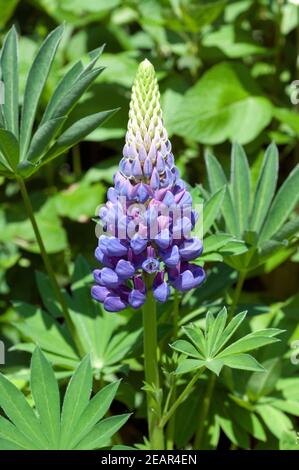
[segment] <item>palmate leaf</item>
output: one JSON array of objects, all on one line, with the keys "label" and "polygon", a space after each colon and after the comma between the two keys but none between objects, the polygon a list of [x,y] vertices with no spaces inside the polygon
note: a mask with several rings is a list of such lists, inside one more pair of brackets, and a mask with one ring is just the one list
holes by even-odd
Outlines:
[{"label": "palmate leaf", "polygon": [[117,110],[109,110],[103,113],[98,112],[87,116],[76,115],[77,121],[69,118],[71,113],[84,93],[104,69],[104,67],[94,67],[103,50],[104,46],[99,47],[89,53],[90,62],[84,67],[80,61],[71,66],[67,73],[62,77],[49,101],[40,123],[36,126],[36,119],[38,107],[65,27],[61,25],[51,32],[42,43],[32,63],[27,76],[19,127],[19,94],[18,43],[17,36],[14,26],[10,29],[5,39],[1,52],[0,63],[2,71],[2,80],[4,84],[4,104],[0,106],[0,171],[1,175],[8,177],[28,177],[38,170],[41,165],[65,152],[72,146],[92,132]]},{"label": "palmate leaf", "polygon": [[89,357],[85,357],[79,365],[70,381],[65,395],[61,414],[58,384],[51,365],[38,347],[33,354],[31,365],[31,389],[36,412],[32,409],[21,392],[0,373],[0,406],[9,419],[0,416],[0,449],[28,450],[47,449],[58,449],[63,450],[70,449],[98,449],[104,446],[109,446],[111,437],[122,427],[129,418],[129,414],[114,416],[101,420],[108,411],[118,389],[119,381],[109,384],[100,391],[90,400],[92,377],[91,367]]},{"label": "palmate leaf", "polygon": [[264,371],[264,368],[248,352],[269,344],[280,341],[274,337],[282,332],[282,330],[272,328],[254,331],[248,334],[226,347],[225,346],[244,320],[247,312],[242,312],[235,316],[226,326],[227,318],[226,308],[223,308],[215,318],[209,311],[206,317],[206,328],[204,332],[198,327],[192,324],[182,328],[184,332],[191,342],[179,339],[170,345],[174,350],[182,354],[179,360],[176,373],[181,374],[202,368],[206,368],[218,375],[224,366],[234,369],[247,370],[257,372]]},{"label": "palmate leaf", "polygon": [[[139,344],[141,339],[141,319],[135,316],[129,321],[119,316],[113,316],[102,310],[98,303],[94,302],[90,295],[90,286],[92,282],[91,268],[83,257],[79,256],[76,260],[71,282],[71,294],[64,293],[71,317],[77,330],[79,333],[85,353],[90,353],[93,375],[97,378],[108,375],[122,368],[124,358],[129,358],[131,354]],[[61,324],[58,319],[64,317],[60,305],[55,302],[55,297],[51,283],[45,274],[37,273],[37,283],[41,298],[46,310],[36,308],[35,306],[20,302],[16,302],[14,306],[19,315],[20,319],[15,325],[27,343],[16,344],[12,349],[19,350],[33,351],[34,345],[39,345],[49,360],[60,368],[73,369],[78,365],[79,358],[66,326]]]},{"label": "palmate leaf", "polygon": [[[297,165],[282,185],[275,197],[274,196],[278,175],[278,152],[276,147],[273,143],[267,148],[260,170],[252,205],[250,199],[250,175],[247,158],[245,152],[238,144],[234,144],[232,149],[230,182],[228,182],[220,163],[210,154],[206,154],[206,165],[210,189],[213,194],[226,183],[227,187],[221,208],[222,220],[217,220],[217,230],[224,229],[242,240],[244,244],[244,251],[241,246],[230,247],[229,242],[220,249],[220,253],[204,253],[203,257],[207,256],[207,260],[214,260],[213,255],[220,255],[221,259],[238,271],[248,271],[256,268],[264,263],[277,251],[284,248],[293,235],[298,231],[298,220],[293,212],[299,200],[299,166]],[[211,243],[213,250],[214,239],[207,239],[206,244]],[[220,231],[216,236],[222,235]]]}]

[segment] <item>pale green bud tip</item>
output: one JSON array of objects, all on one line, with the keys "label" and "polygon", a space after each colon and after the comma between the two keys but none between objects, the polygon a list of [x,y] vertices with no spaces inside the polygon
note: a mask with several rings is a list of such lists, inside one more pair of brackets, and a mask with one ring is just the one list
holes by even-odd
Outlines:
[{"label": "pale green bud tip", "polygon": [[155,76],[155,71],[154,67],[148,59],[144,59],[140,64],[139,63],[136,79],[137,77],[141,79],[143,78],[147,78],[150,76]]},{"label": "pale green bud tip", "polygon": [[160,105],[160,96],[158,84],[154,68],[150,61],[146,59],[139,64],[132,90],[129,115],[128,129],[131,135],[136,135],[139,131],[142,136],[149,134],[151,138],[154,136],[156,128],[162,129],[162,113]]}]

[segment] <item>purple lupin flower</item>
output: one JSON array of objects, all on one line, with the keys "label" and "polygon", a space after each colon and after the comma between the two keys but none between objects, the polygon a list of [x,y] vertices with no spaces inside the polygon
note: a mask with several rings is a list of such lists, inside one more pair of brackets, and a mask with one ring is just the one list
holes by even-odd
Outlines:
[{"label": "purple lupin flower", "polygon": [[165,302],[170,294],[170,286],[181,291],[187,291],[200,285],[205,279],[204,269],[189,262],[199,257],[202,251],[202,242],[191,234],[198,216],[192,208],[192,198],[175,165],[170,142],[163,124],[159,90],[154,68],[148,60],[144,60],[139,66],[132,91],[126,140],[118,170],[114,177],[114,187],[108,189],[106,205],[100,209],[99,214],[103,230],[94,255],[103,268],[94,270],[95,284],[91,291],[93,298],[102,303],[107,311],[120,311],[129,305],[134,308],[139,308],[145,303],[147,290],[151,288],[156,301]]}]

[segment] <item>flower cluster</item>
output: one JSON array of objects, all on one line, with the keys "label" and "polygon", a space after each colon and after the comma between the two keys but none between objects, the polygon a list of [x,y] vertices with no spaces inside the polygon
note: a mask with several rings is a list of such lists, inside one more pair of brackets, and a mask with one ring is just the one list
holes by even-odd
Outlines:
[{"label": "flower cluster", "polygon": [[126,141],[118,170],[114,177],[114,187],[108,190],[106,205],[100,208],[99,215],[102,229],[95,255],[103,267],[94,271],[95,284],[92,288],[92,297],[104,304],[106,311],[120,311],[129,305],[135,308],[141,307],[146,299],[147,289],[151,289],[156,300],[162,302],[166,301],[170,293],[170,285],[181,291],[187,291],[200,285],[205,278],[204,269],[189,262],[200,256],[202,249],[202,242],[191,234],[198,216],[192,208],[192,198],[175,165],[170,143],[166,130],[163,125],[158,85],[153,65],[146,59],[139,66],[132,92]]}]

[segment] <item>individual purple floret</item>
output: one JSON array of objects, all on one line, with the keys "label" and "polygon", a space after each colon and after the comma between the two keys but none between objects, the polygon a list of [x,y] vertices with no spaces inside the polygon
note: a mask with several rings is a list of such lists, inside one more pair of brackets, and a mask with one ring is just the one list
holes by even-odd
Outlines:
[{"label": "individual purple floret", "polygon": [[170,286],[181,291],[187,291],[199,286],[205,279],[204,269],[189,262],[201,256],[202,242],[191,234],[196,222],[197,214],[192,208],[192,198],[175,165],[167,132],[163,125],[159,91],[154,69],[149,61],[145,60],[139,66],[132,92],[126,141],[118,170],[114,177],[114,186],[108,190],[106,205],[100,208],[99,215],[102,230],[95,256],[103,268],[94,270],[95,284],[92,288],[92,297],[104,305],[105,310],[114,312],[122,310],[128,306],[138,309],[145,303],[148,288],[152,290],[154,298],[160,302],[165,302],[170,294]]}]

